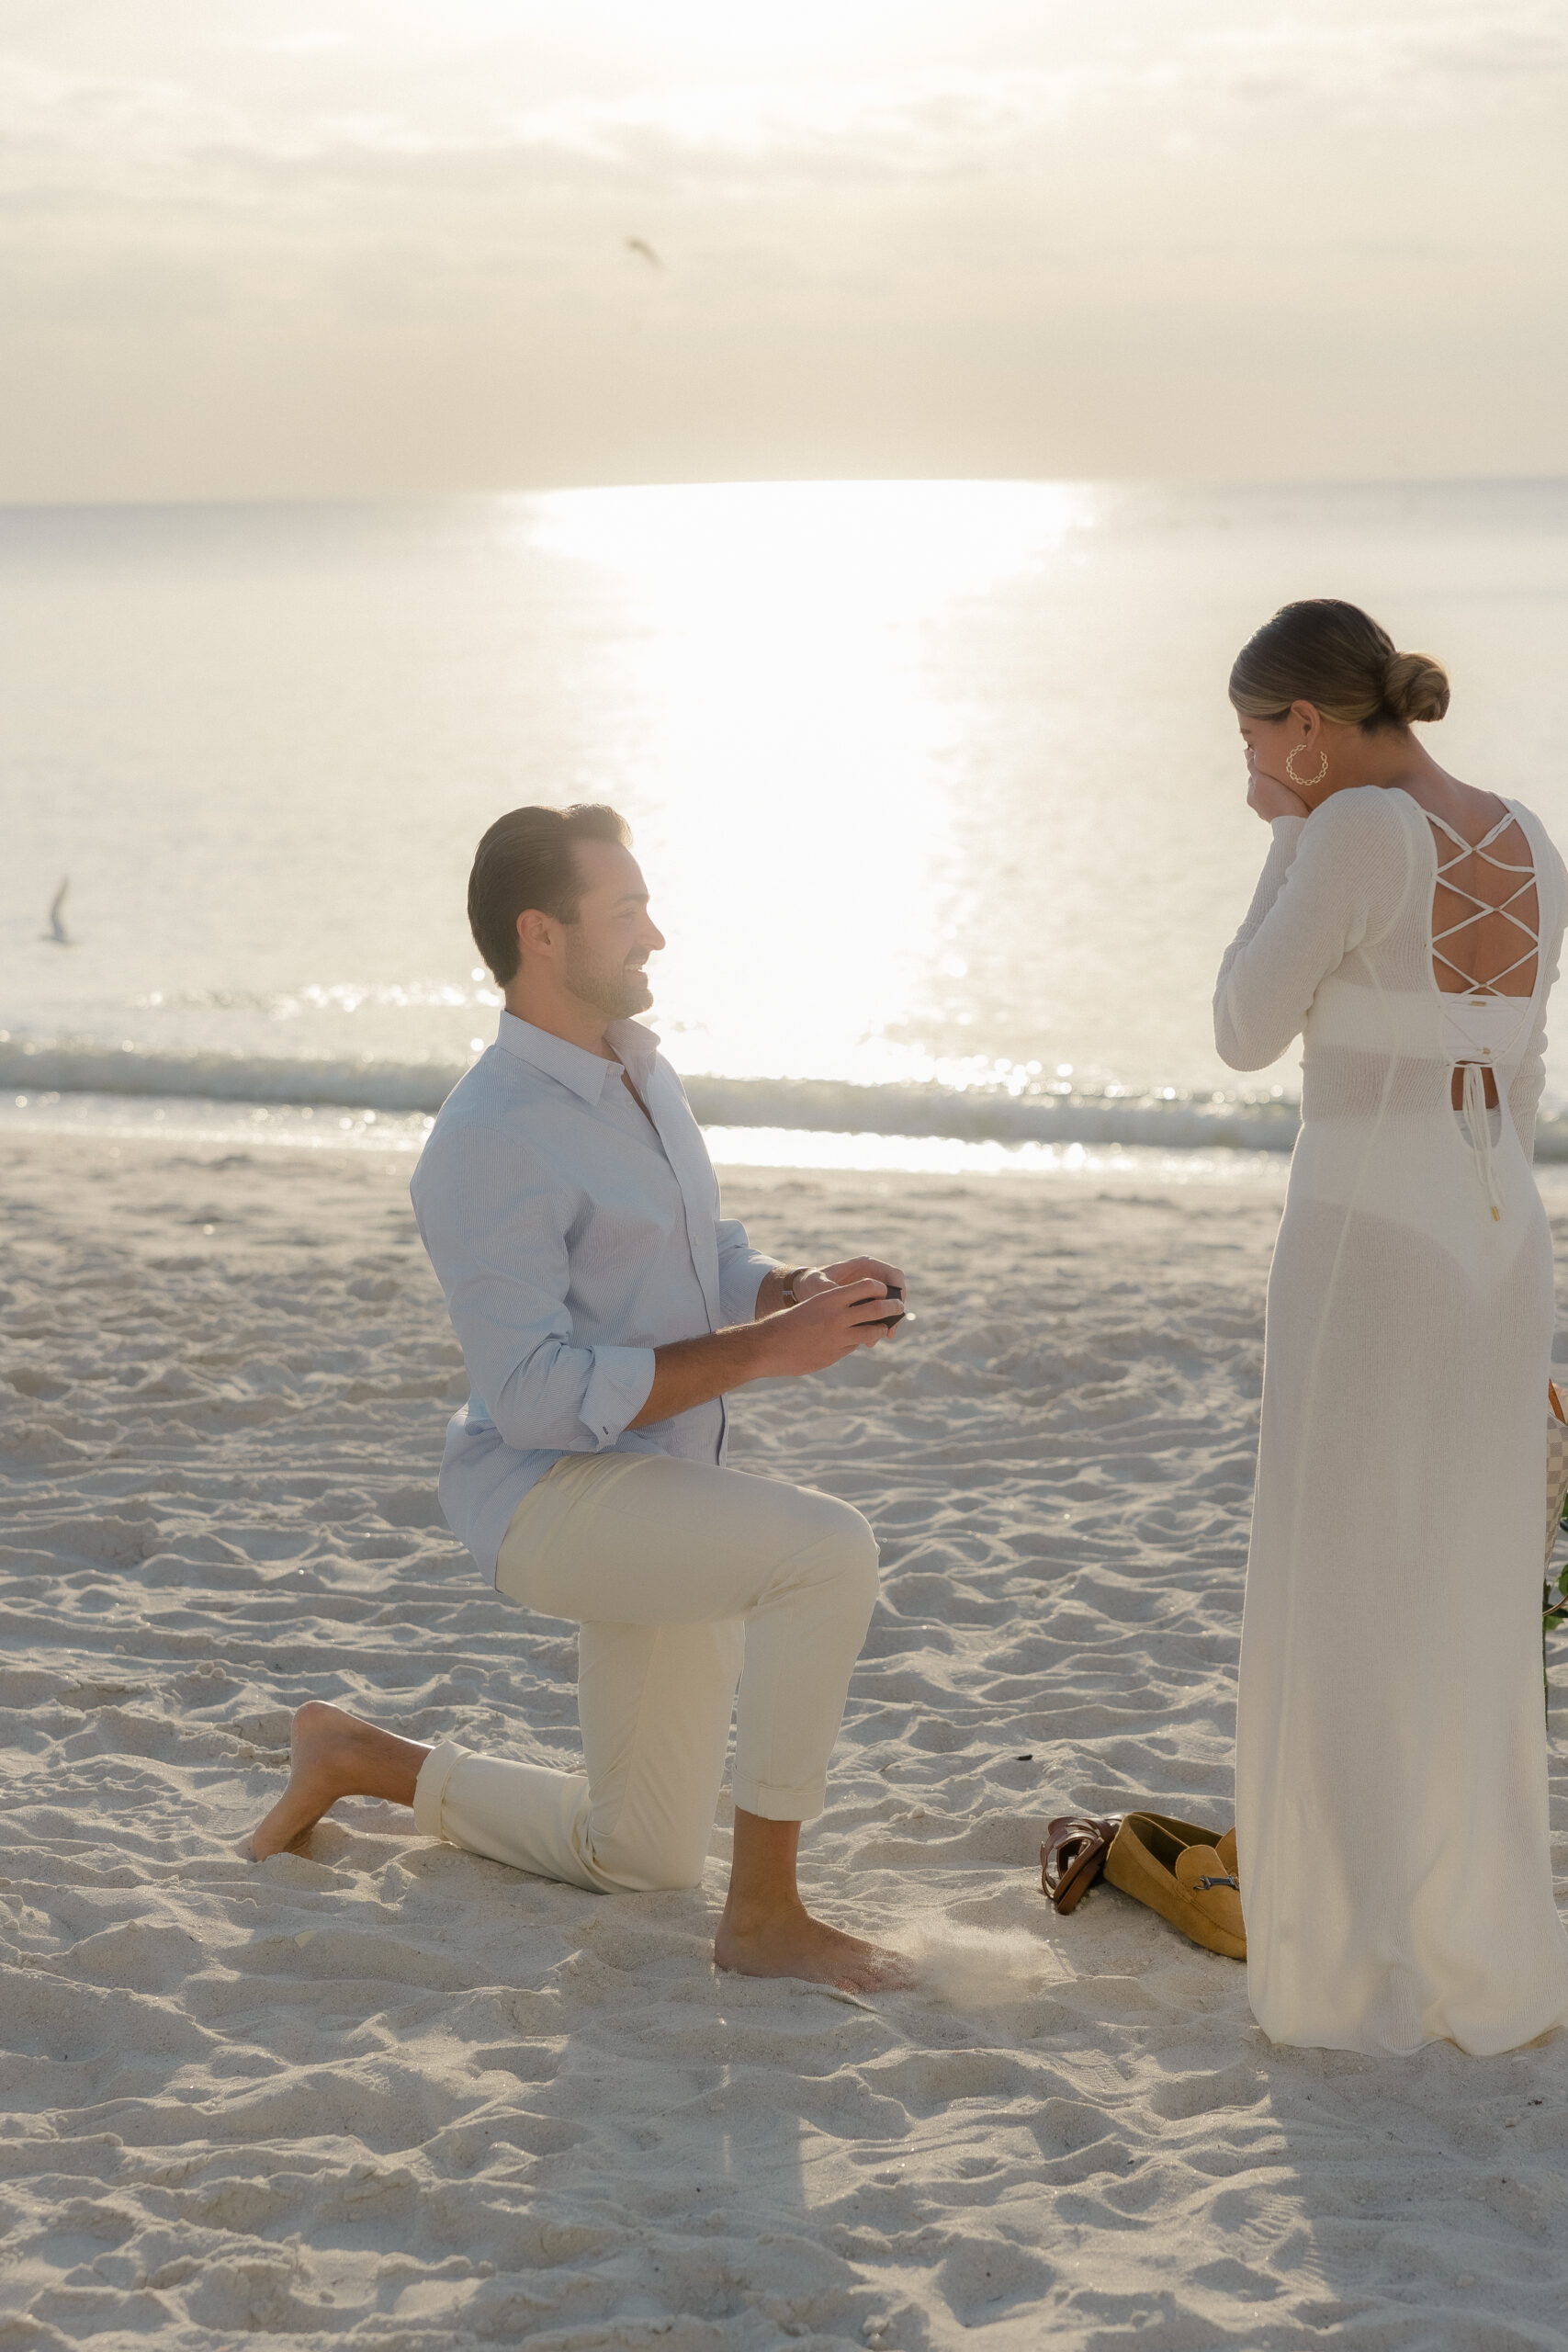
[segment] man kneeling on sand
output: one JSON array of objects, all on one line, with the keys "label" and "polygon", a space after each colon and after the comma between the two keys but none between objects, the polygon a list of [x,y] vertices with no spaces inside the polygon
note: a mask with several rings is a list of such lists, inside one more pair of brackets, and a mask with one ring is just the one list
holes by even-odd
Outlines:
[{"label": "man kneeling on sand", "polygon": [[468,892],[470,927],[505,999],[497,1038],[443,1105],[412,1182],[415,1214],[463,1351],[472,1395],[449,1428],[438,1492],[449,1524],[509,1600],[580,1623],[579,1702],[585,1773],[474,1755],[449,1741],[431,1749],[314,1702],[295,1717],[291,1781],[252,1839],[258,1859],[293,1842],[341,1796],[361,1793],[412,1805],[418,1827],[492,1859],[581,1888],[631,1892],[691,1886],[701,1879],[735,1710],[733,1863],[714,1955],[723,1968],[869,1988],[906,1980],[899,1956],[812,1918],[795,1886],[799,1825],[820,1813],[850,1676],[877,1597],[877,1544],[859,1511],[818,1491],[726,1469],[727,1393],[748,1381],[813,1374],[887,1336],[905,1286],[898,1269],[871,1258],[785,1272],[752,1250],[739,1224],[721,1218],[716,1175],[679,1080],[633,1015],[651,1003],[645,962],[662,944],[623,820],[607,807],[516,809],[491,825],[478,847]]}]

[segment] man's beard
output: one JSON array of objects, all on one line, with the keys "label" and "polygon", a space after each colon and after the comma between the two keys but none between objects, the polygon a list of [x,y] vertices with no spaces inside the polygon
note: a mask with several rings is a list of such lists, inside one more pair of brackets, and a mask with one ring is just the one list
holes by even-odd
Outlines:
[{"label": "man's beard", "polygon": [[652,994],[644,973],[626,966],[605,967],[595,964],[577,938],[569,933],[564,974],[566,987],[574,997],[608,1020],[626,1019],[652,1005]]}]

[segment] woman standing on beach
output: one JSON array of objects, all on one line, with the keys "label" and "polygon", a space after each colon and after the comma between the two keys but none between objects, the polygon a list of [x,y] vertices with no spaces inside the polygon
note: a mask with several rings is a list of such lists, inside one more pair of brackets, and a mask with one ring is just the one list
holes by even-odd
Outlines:
[{"label": "woman standing on beach", "polygon": [[1323,599],[1286,605],[1243,649],[1229,681],[1247,748],[1250,803],[1274,836],[1250,911],[1223,963],[1215,1000],[1216,1043],[1233,1069],[1263,1069],[1303,1035],[1303,1123],[1269,1281],[1262,1420],[1238,1692],[1237,1818],[1252,2007],[1275,2041],[1396,2052],[1444,2037],[1478,2054],[1516,2048],[1568,2018],[1568,1943],[1553,1903],[1539,1645],[1546,1399],[1554,1312],[1551,1237],[1529,1167],[1543,1081],[1544,1012],[1568,910],[1568,872],[1531,811],[1446,775],[1409,731],[1445,714],[1449,681],[1352,605]]}]

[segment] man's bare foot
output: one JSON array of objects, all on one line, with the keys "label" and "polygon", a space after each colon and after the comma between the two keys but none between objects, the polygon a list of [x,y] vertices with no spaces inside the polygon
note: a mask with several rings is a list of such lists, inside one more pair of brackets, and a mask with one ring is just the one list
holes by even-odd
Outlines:
[{"label": "man's bare foot", "polygon": [[250,1852],[257,1860],[286,1849],[310,1828],[339,1797],[362,1793],[412,1805],[418,1771],[429,1749],[368,1724],[325,1702],[310,1702],[294,1714],[291,1735],[291,1773],[286,1791],[251,1836]]},{"label": "man's bare foot", "polygon": [[908,1987],[917,1981],[911,1965],[900,1953],[829,1928],[811,1917],[799,1901],[761,1911],[740,1912],[727,1905],[716,1934],[714,1954],[718,1968],[754,1976],[793,1977],[853,1991],[876,1992]]}]

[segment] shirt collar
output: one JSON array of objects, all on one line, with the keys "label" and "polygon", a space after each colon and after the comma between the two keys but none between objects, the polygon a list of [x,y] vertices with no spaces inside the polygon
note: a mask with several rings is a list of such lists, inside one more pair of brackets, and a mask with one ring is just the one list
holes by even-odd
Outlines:
[{"label": "shirt collar", "polygon": [[[587,1102],[598,1103],[615,1063],[524,1021],[502,1009],[499,1018],[497,1045],[562,1083]],[[643,1025],[627,1020],[611,1023],[605,1033],[606,1041],[636,1078],[649,1069],[658,1048],[658,1036]]]},{"label": "shirt collar", "polygon": [[605,1039],[640,1085],[650,1071],[660,1046],[659,1035],[642,1023],[628,1019],[610,1023],[605,1033]]}]

